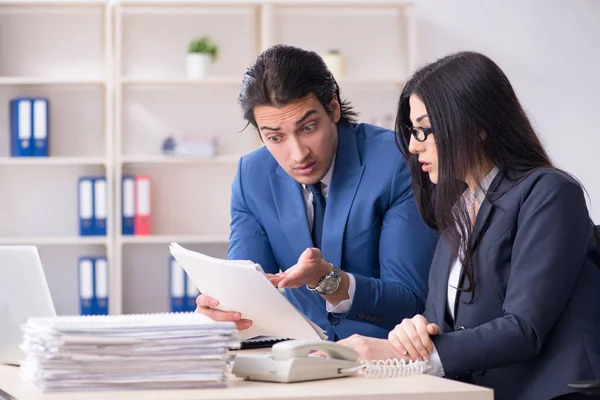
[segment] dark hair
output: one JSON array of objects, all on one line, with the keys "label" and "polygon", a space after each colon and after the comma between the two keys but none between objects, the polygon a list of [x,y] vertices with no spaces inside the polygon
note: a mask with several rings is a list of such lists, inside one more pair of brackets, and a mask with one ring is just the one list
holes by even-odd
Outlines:
[{"label": "dark hair", "polygon": [[323,60],[317,53],[286,45],[276,45],[263,52],[245,74],[242,82],[239,100],[243,111],[244,117],[248,122],[257,127],[254,112],[255,106],[264,105],[281,107],[298,100],[310,94],[314,95],[328,112],[332,116],[330,104],[335,95],[340,103],[341,111],[340,123],[355,123],[357,115],[348,102],[340,99],[340,90],[336,81]]},{"label": "dark hair", "polygon": [[[429,226],[440,231],[448,229],[450,239],[464,268],[469,286],[460,290],[474,293],[475,285],[472,262],[473,248],[471,241],[471,221],[467,206],[462,195],[468,185],[456,177],[471,176],[479,188],[484,178],[482,168],[486,161],[493,163],[501,172],[509,170],[519,172],[523,179],[537,169],[545,167],[555,168],[525,113],[507,77],[495,63],[484,55],[473,52],[460,52],[442,58],[418,70],[406,84],[400,97],[396,125],[396,143],[411,168],[413,188],[421,216]],[[423,171],[416,155],[410,154],[408,148],[411,127],[409,97],[415,93],[425,105],[434,135],[438,154],[438,182],[435,186]],[[600,245],[600,233],[595,229],[596,242]],[[493,202],[490,193],[485,196]],[[462,243],[463,251],[458,250]]]}]

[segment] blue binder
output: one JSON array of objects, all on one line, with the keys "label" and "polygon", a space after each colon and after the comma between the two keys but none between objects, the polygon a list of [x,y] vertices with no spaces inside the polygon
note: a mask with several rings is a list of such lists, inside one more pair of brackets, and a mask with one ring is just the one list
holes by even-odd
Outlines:
[{"label": "blue binder", "polygon": [[46,157],[49,155],[49,103],[47,98],[34,98],[32,101],[32,111],[33,152],[33,156]]},{"label": "blue binder", "polygon": [[79,227],[80,236],[89,236],[94,235],[95,231],[94,204],[94,177],[81,177],[78,182],[78,205]]},{"label": "blue binder", "polygon": [[134,235],[135,202],[135,176],[123,176],[122,179],[121,202],[122,218],[122,235]]},{"label": "blue binder", "polygon": [[24,97],[19,97],[11,100],[10,105],[10,126],[11,148],[11,156],[16,157],[33,156],[33,144],[32,140],[33,130],[33,121],[32,102],[30,98]]},{"label": "blue binder", "polygon": [[105,177],[93,177],[93,198],[94,196],[93,205],[94,210],[93,217],[93,234],[97,236],[106,236],[107,232],[107,211],[108,209],[107,204],[108,200],[107,191],[107,182]]},{"label": "blue binder", "polygon": [[94,315],[108,315],[108,306],[109,276],[107,258],[105,257],[94,257],[94,306],[93,304],[94,311]]},{"label": "blue binder", "polygon": [[95,310],[94,289],[94,259],[90,257],[80,257],[79,261],[78,272],[80,307],[80,315],[93,315]]},{"label": "blue binder", "polygon": [[187,310],[186,295],[186,275],[184,270],[174,258],[175,257],[170,256],[169,269],[170,305],[171,312],[184,312]]}]

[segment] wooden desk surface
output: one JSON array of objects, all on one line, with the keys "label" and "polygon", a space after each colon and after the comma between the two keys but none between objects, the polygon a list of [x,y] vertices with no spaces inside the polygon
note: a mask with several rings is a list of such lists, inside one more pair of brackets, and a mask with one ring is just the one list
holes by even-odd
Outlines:
[{"label": "wooden desk surface", "polygon": [[112,400],[146,399],[150,400],[167,399],[252,399],[304,400],[313,399],[352,399],[377,400],[381,399],[442,400],[493,400],[493,392],[488,389],[427,375],[384,379],[369,379],[359,376],[290,384],[254,382],[231,378],[226,388],[214,389],[180,390],[142,390],[70,392],[43,393],[30,383],[21,380],[18,367],[12,366],[0,365],[0,388],[18,400],[71,400],[75,399]]}]

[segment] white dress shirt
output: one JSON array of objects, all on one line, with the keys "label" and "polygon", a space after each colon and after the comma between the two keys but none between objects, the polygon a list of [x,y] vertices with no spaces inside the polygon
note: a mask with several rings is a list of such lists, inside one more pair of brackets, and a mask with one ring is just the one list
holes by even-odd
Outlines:
[{"label": "white dress shirt", "polygon": [[[335,306],[326,301],[326,306],[327,312],[342,314],[346,313],[351,307],[355,291],[356,284],[355,283],[355,279],[352,274],[348,274],[349,278],[349,286],[348,291],[349,299],[343,300]],[[314,217],[314,211],[312,202],[313,198],[312,193],[308,187],[308,185],[302,184],[303,189],[303,193],[310,230],[312,232]],[[335,155],[331,167],[325,176],[321,179],[321,191],[326,201],[327,200],[335,162]],[[338,268],[341,266],[335,266]]]},{"label": "white dress shirt", "polygon": [[[454,314],[457,289],[459,286],[460,278],[462,270],[462,265],[459,258],[457,258],[452,265],[449,277],[447,295],[447,306],[451,317],[454,321],[455,316]],[[491,183],[498,173],[498,168],[494,167],[481,183],[481,188],[477,189],[473,196],[468,190],[462,195],[470,212],[472,211],[475,203],[475,200],[480,206],[485,199],[485,195]],[[445,375],[441,361],[438,353],[434,345],[433,351],[430,356],[431,369],[429,373],[440,377]],[[459,251],[463,252],[462,247]]]}]

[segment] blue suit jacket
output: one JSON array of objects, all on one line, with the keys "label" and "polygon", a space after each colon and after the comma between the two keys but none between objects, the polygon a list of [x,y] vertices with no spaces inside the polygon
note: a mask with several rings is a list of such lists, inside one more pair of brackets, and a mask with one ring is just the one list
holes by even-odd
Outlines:
[{"label": "blue suit jacket", "polygon": [[[423,310],[427,291],[427,277],[438,235],[424,224],[417,210],[410,184],[410,173],[394,143],[393,132],[368,124],[350,125],[338,124],[339,141],[325,215],[322,248],[324,258],[335,266],[355,276],[356,290],[352,306],[345,315],[327,314],[324,298],[302,287],[285,291],[287,298],[302,312],[325,330],[330,340],[347,337],[355,333],[376,337],[387,337],[388,332],[405,317],[410,317]],[[231,211],[231,230],[228,259],[248,259],[260,264],[266,273],[277,273],[280,269],[284,271],[295,264],[303,251],[313,246],[301,186],[282,169],[265,147],[241,158],[232,188]]]},{"label": "blue suit jacket", "polygon": [[515,185],[519,176],[514,173],[499,173],[489,188],[493,201],[485,200],[480,206],[473,233],[474,253],[473,258],[476,287],[474,295],[459,292],[455,308],[455,321],[447,325],[445,316],[449,271],[455,257],[444,234],[439,241],[430,272],[430,288],[425,317],[441,326],[442,334],[433,338],[447,377],[463,380],[494,389],[494,398],[500,400],[526,400],[549,399],[569,391],[567,382],[600,379],[600,269],[595,265],[596,245],[582,189],[575,180],[553,169],[539,169]]}]

